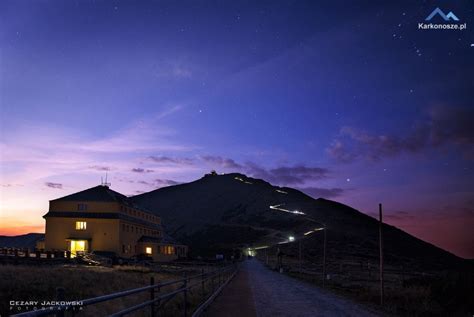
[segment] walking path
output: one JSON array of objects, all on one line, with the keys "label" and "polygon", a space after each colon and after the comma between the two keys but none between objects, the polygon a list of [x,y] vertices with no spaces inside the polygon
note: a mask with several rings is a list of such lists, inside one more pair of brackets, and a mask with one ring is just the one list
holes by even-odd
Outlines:
[{"label": "walking path", "polygon": [[216,299],[207,312],[207,316],[255,316],[259,317],[276,316],[359,316],[378,316],[372,312],[352,302],[325,291],[313,285],[298,280],[268,269],[259,260],[253,259],[244,262],[240,272]]}]

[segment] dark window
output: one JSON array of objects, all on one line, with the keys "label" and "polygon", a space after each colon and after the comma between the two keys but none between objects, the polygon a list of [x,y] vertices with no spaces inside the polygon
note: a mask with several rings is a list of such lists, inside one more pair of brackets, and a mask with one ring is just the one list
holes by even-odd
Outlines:
[{"label": "dark window", "polygon": [[83,203],[77,205],[77,209],[78,211],[82,211],[87,210],[87,204],[81,204]]}]

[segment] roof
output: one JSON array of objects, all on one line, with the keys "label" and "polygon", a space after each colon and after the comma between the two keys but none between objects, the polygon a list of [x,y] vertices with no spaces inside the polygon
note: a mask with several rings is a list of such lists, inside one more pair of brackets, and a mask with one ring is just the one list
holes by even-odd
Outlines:
[{"label": "roof", "polygon": [[139,218],[132,217],[128,215],[119,213],[112,213],[106,212],[102,213],[94,212],[81,212],[59,211],[50,211],[44,215],[43,218],[53,217],[72,218],[93,218],[98,219],[96,218],[103,219],[120,219],[129,222],[155,228],[155,229],[162,230],[162,226]]},{"label": "roof", "polygon": [[159,238],[155,237],[146,236],[142,236],[138,241],[139,242],[143,242],[165,244],[180,245],[184,245],[165,233],[163,233],[164,236]]},{"label": "roof", "polygon": [[99,185],[79,192],[56,199],[51,201],[89,201],[112,202],[120,202],[128,200],[126,196],[122,194],[112,190],[107,186]]},{"label": "roof", "polygon": [[122,194],[111,189],[107,186],[103,185],[99,185],[94,187],[69,195],[52,200],[53,201],[81,201],[112,202],[116,202],[125,205],[133,207],[147,212],[151,212],[150,211],[136,204],[128,197]]}]

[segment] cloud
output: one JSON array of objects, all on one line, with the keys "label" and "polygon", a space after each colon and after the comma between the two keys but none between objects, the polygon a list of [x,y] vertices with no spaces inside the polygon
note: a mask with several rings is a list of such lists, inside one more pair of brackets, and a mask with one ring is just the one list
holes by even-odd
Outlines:
[{"label": "cloud", "polygon": [[376,135],[357,129],[350,127],[344,127],[340,129],[339,137],[335,139],[327,149],[327,153],[336,160],[342,162],[350,162],[360,159],[367,159],[371,161],[376,161],[385,158],[394,157],[406,153],[416,153],[425,149],[434,148],[451,145],[456,146],[463,153],[465,158],[474,160],[474,109],[462,108],[454,108],[438,107],[431,110],[429,114],[429,121],[416,124],[403,136],[382,134]]},{"label": "cloud", "polygon": [[151,169],[136,168],[131,169],[132,172],[139,173],[150,173],[155,171]]},{"label": "cloud", "polygon": [[155,187],[159,187],[175,185],[181,184],[182,183],[174,180],[166,179],[155,179],[151,181],[139,180],[141,181],[134,181],[130,180],[129,182],[134,183]]},{"label": "cloud", "polygon": [[45,182],[45,185],[48,187],[57,189],[61,189],[63,188],[63,184],[59,183],[47,182]]},{"label": "cloud", "polygon": [[288,185],[302,184],[323,179],[327,177],[329,173],[329,170],[325,168],[303,165],[289,166],[281,166],[274,168],[265,168],[253,162],[248,161],[242,164],[232,159],[219,156],[210,155],[200,156],[200,159],[216,168],[230,169],[234,172],[241,172],[253,177],[263,179],[273,184]]},{"label": "cloud", "polygon": [[291,166],[283,166],[271,169],[266,169],[254,163],[248,162],[245,167],[247,173],[254,177],[263,179],[271,183],[288,185],[303,184],[308,182],[320,180],[325,178],[329,175],[329,170],[325,168],[301,165]]},{"label": "cloud", "polygon": [[6,184],[1,184],[0,186],[5,188],[14,187],[21,187],[25,185],[19,184],[14,184],[8,183]]},{"label": "cloud", "polygon": [[332,198],[341,196],[345,191],[344,189],[340,188],[330,188],[310,187],[299,187],[295,188],[315,198]]},{"label": "cloud", "polygon": [[155,179],[154,182],[156,185],[161,186],[169,186],[181,184],[182,183],[174,180],[166,179]]},{"label": "cloud", "polygon": [[177,65],[173,68],[172,73],[172,75],[177,78],[190,78],[192,77],[192,73],[191,70],[182,66]]},{"label": "cloud", "polygon": [[228,158],[224,158],[220,156],[217,156],[207,155],[205,156],[201,156],[202,160],[217,167],[231,169],[242,169],[243,166],[237,163],[232,159]]},{"label": "cloud", "polygon": [[177,158],[165,156],[148,156],[148,159],[151,160],[156,163],[167,163],[184,165],[188,165],[193,164],[193,159],[189,158]]},{"label": "cloud", "polygon": [[106,166],[92,165],[94,166],[89,166],[89,168],[94,170],[101,171],[111,171],[111,168]]}]

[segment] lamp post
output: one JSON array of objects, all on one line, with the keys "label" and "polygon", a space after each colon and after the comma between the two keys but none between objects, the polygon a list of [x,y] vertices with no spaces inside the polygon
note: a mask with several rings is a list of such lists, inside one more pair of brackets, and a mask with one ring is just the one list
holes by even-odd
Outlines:
[{"label": "lamp post", "polygon": [[383,271],[383,242],[382,229],[383,225],[382,218],[382,204],[379,204],[379,246],[380,274],[380,303],[381,307],[383,305],[384,295],[384,290]]}]

